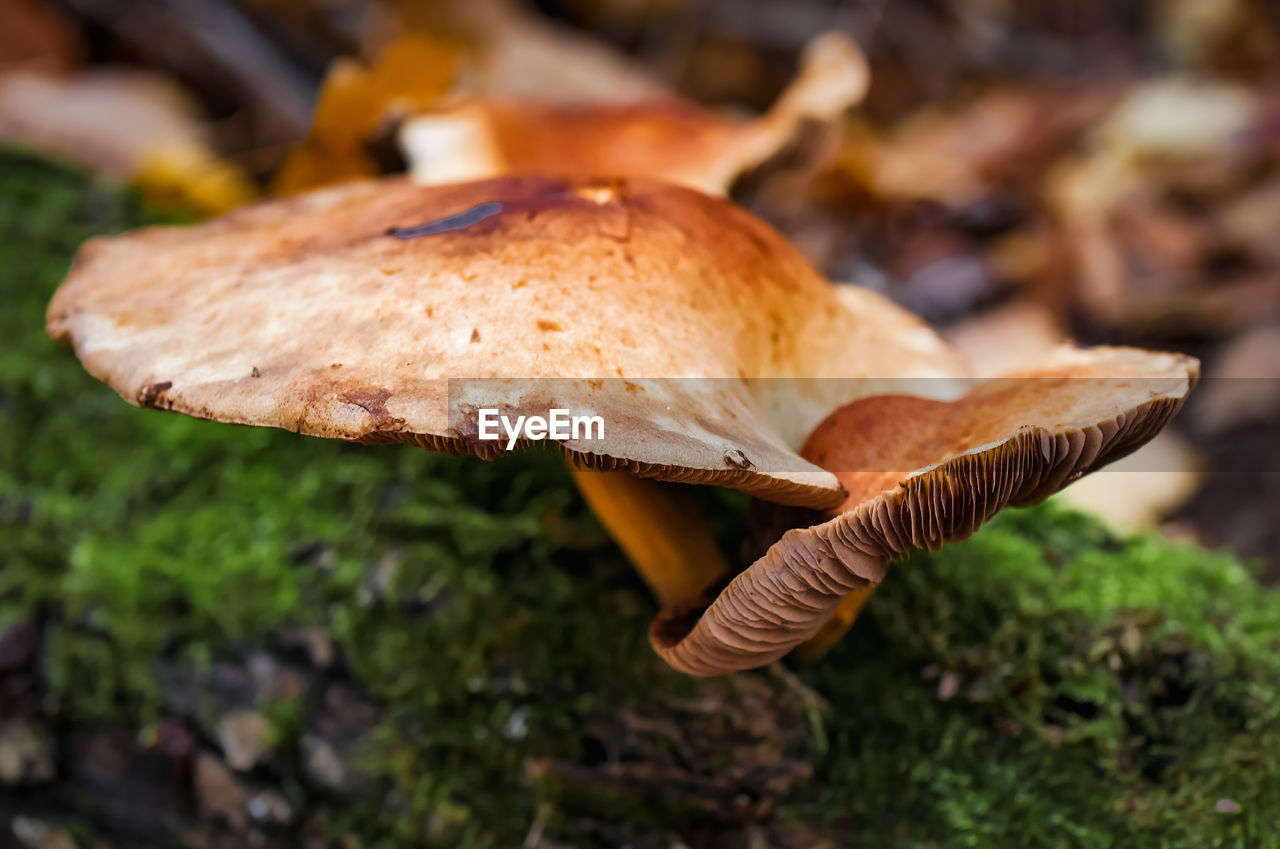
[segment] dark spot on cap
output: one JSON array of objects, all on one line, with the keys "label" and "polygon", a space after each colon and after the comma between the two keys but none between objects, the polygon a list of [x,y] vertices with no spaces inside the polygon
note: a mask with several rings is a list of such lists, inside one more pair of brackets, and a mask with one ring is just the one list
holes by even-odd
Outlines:
[{"label": "dark spot on cap", "polygon": [[260,370],[256,366],[251,369],[251,378],[259,378],[261,375]]},{"label": "dark spot on cap", "polygon": [[332,369],[339,369],[343,366],[342,365],[341,363],[332,363],[330,367]]},{"label": "dark spot on cap", "polygon": [[539,319],[536,324],[540,330],[544,332],[554,332],[563,330],[563,327],[559,323],[544,319]]},{"label": "dark spot on cap", "polygon": [[[173,387],[172,381],[164,381],[148,385],[139,390],[137,397],[138,403],[142,406],[152,408],[165,408],[165,393]],[[171,401],[167,407],[172,408]]]},{"label": "dark spot on cap", "polygon": [[340,401],[360,407],[368,413],[372,420],[370,430],[398,430],[402,428],[405,420],[400,417],[394,417],[390,414],[386,404],[392,394],[389,389],[370,389],[362,388],[345,391],[340,397]]},{"label": "dark spot on cap", "polygon": [[754,463],[748,458],[742,450],[735,448],[725,452],[723,459],[726,464],[732,467],[740,469],[747,469],[753,467]]},{"label": "dark spot on cap", "polygon": [[403,240],[440,234],[465,229],[501,213],[505,204],[498,202],[488,202],[476,206],[457,214],[428,222],[412,227],[392,227],[387,230],[387,235]]},{"label": "dark spot on cap", "polygon": [[470,342],[474,344],[480,342],[481,338],[478,328],[473,328],[473,330],[470,338]]}]

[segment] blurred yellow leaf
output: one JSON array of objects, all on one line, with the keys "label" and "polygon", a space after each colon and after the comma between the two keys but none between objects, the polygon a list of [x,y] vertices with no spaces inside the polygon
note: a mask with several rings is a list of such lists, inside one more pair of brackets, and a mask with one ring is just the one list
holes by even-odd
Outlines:
[{"label": "blurred yellow leaf", "polygon": [[203,214],[220,214],[255,200],[258,191],[240,168],[212,154],[203,147],[181,141],[151,146],[140,153],[133,182],[150,202],[164,208],[188,209]]},{"label": "blurred yellow leaf", "polygon": [[405,35],[388,46],[369,69],[352,60],[339,60],[329,72],[317,100],[311,131],[305,143],[288,157],[275,178],[274,193],[283,195],[301,192],[327,184],[378,173],[377,164],[367,151],[366,144],[389,121],[432,104],[448,93],[454,82],[458,61],[458,48],[450,43],[420,35]]}]

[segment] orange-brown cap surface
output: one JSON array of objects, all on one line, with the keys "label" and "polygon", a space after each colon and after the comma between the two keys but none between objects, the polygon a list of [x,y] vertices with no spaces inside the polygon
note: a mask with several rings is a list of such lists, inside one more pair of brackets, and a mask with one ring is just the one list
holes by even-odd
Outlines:
[{"label": "orange-brown cap surface", "polygon": [[[782,502],[830,507],[844,496],[836,477],[799,457],[795,449],[820,420],[844,401],[893,388],[898,377],[948,377],[961,371],[952,353],[922,324],[873,294],[842,296],[769,226],[728,202],[669,184],[640,179],[609,182],[511,178],[428,188],[403,179],[361,182],[256,205],[195,227],[150,229],[88,243],[48,309],[50,335],[71,342],[88,369],[133,403],[227,422],[280,427],[308,434],[369,442],[406,442],[489,457],[502,452],[502,443],[478,439],[478,409],[492,407],[511,417],[562,408],[604,418],[604,439],[569,439],[562,446],[587,466],[629,469],[659,479],[731,485]],[[847,378],[788,384],[794,378]]]},{"label": "orange-brown cap surface", "polygon": [[786,520],[810,525],[788,531],[701,610],[667,611],[655,621],[650,635],[659,653],[676,668],[695,675],[710,675],[763,665],[815,635],[846,593],[880,582],[888,561],[916,548],[936,548],[946,541],[966,538],[1003,507],[1038,503],[1073,480],[1131,452],[1154,436],[1178,410],[1198,376],[1198,363],[1189,357],[1117,348],[1082,350],[1062,347],[1042,368],[990,380],[959,400],[946,402],[896,394],[861,399],[839,409],[817,427],[803,448],[803,456],[838,476],[849,494],[843,504],[826,514]]},{"label": "orange-brown cap surface", "polygon": [[737,175],[765,161],[792,140],[803,119],[831,121],[862,98],[870,77],[862,53],[846,36],[830,32],[814,40],[805,51],[801,72],[768,113],[750,122],[723,117],[689,102],[678,100],[625,103],[562,104],[473,100],[406,121],[401,139],[415,179],[423,183],[444,183],[509,174],[537,174],[549,176],[652,176],[722,194]]}]

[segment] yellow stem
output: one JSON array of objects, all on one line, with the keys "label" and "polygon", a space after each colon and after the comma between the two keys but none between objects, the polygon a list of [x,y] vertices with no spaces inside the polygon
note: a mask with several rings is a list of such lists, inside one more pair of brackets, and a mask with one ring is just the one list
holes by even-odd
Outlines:
[{"label": "yellow stem", "polygon": [[621,472],[606,472],[577,468],[570,465],[573,479],[589,505],[664,607],[678,607],[698,599],[706,588],[726,573],[727,563],[697,507],[688,494],[675,486]]}]

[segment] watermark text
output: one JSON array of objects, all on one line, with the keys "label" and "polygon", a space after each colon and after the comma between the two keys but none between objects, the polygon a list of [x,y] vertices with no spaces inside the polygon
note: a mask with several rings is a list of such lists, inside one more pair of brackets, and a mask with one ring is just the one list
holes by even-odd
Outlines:
[{"label": "watermark text", "polygon": [[604,438],[604,419],[600,416],[574,416],[569,409],[551,408],[547,417],[537,415],[510,417],[500,414],[497,409],[483,408],[478,410],[478,438],[483,441],[496,441],[506,437],[506,450],[512,451],[520,439],[535,441],[549,439],[558,441],[577,440],[595,440]]}]

